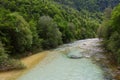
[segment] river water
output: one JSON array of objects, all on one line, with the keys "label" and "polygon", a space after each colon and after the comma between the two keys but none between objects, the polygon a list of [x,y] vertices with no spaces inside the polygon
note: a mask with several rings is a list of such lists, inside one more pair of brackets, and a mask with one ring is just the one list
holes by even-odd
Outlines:
[{"label": "river water", "polygon": [[106,59],[106,57],[102,54],[103,50],[100,47],[100,40],[96,38],[92,39],[89,39],[76,41],[72,43],[66,44],[65,44],[61,46],[56,49],[52,50],[51,51],[46,58],[42,61],[35,67],[25,74],[18,79],[19,80],[114,80],[104,74],[106,74],[106,71],[101,67],[99,62],[100,62],[101,59]]}]

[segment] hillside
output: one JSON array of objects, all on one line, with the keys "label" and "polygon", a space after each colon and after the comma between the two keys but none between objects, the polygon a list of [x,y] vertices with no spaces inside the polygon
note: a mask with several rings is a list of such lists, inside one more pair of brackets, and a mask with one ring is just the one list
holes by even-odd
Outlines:
[{"label": "hillside", "polygon": [[120,0],[53,0],[61,4],[63,4],[74,8],[80,11],[84,9],[85,10],[87,10],[93,12],[100,11],[104,11],[105,9],[105,8],[109,7],[114,8],[120,1]]},{"label": "hillside", "polygon": [[[52,1],[44,0],[1,0],[0,3],[1,4],[0,7],[0,52],[1,58],[0,56],[1,61],[0,62],[1,70],[5,70],[16,69],[16,67],[20,69],[24,67],[22,64],[17,61],[18,62],[17,64],[15,60],[11,60],[8,58],[16,58],[31,55],[33,51],[34,52],[49,49],[54,48],[64,43],[66,43],[74,41],[80,39],[82,39],[94,37],[96,36],[96,31],[100,22],[102,18],[97,14],[101,14],[99,13],[94,13],[94,14],[87,12],[89,11],[84,10],[80,12],[77,10],[73,8],[66,6],[63,7],[62,5]],[[9,65],[11,65],[10,67],[9,69]],[[13,65],[16,64],[15,66]],[[20,64],[20,68],[19,66]]]},{"label": "hillside", "polygon": [[62,44],[72,42],[76,40],[84,39],[89,38],[93,38],[97,36],[97,29],[102,22],[103,20],[103,15],[102,11],[104,11],[104,9],[108,7],[112,8],[118,4],[119,0],[110,0],[108,1],[102,0],[95,1],[97,0],[85,0],[87,1],[79,0],[50,0],[52,1],[46,0],[0,0],[0,67],[1,71],[15,69],[20,69],[25,67],[22,63],[15,59],[19,59],[22,57],[28,56],[36,52],[55,48]]}]

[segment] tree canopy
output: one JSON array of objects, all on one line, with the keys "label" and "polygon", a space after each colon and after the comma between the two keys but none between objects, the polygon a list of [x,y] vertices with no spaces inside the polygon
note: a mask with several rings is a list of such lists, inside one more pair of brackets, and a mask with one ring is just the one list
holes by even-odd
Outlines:
[{"label": "tree canopy", "polygon": [[107,19],[104,19],[108,21],[105,23],[104,24],[101,28],[100,30],[103,32],[98,34],[104,39],[104,42],[103,40],[105,48],[113,54],[113,56],[118,64],[120,64],[120,48],[119,50],[120,46],[120,43],[119,45],[120,41],[120,35],[119,37],[120,33],[120,12],[119,14],[120,10],[120,5],[118,5],[118,6],[114,8],[111,14],[111,17],[108,18],[107,16]]},{"label": "tree canopy", "polygon": [[[0,58],[5,56],[9,57],[24,56],[29,55],[29,53],[33,52],[38,50],[39,51],[47,49],[51,49],[56,47],[64,43],[72,42],[72,41],[81,39],[90,38],[96,37],[97,33],[97,29],[101,23],[103,19],[103,15],[102,11],[106,8],[108,7],[113,8],[114,6],[118,4],[119,0],[69,0],[0,0],[0,41],[1,53]],[[110,26],[112,26],[113,30],[117,30],[116,27],[118,28],[119,24],[119,12],[115,11],[120,9],[117,8],[113,11],[113,15]],[[115,36],[119,34],[119,30],[115,32],[113,37],[116,38]],[[107,34],[106,36],[110,37],[112,35]],[[108,31],[111,30],[110,28]]]}]

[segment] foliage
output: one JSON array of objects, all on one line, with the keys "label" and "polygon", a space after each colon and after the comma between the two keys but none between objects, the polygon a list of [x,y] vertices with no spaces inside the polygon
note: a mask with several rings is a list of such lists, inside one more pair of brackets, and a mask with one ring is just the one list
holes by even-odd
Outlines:
[{"label": "foliage", "polygon": [[91,12],[101,11],[105,11],[103,10],[110,6],[111,7],[113,8],[115,6],[120,2],[119,0],[53,0],[55,1],[62,4],[68,5],[69,7],[73,7],[74,8],[81,11],[81,10],[85,9],[83,10],[93,11]]},{"label": "foliage", "polygon": [[48,49],[57,47],[59,45],[62,43],[61,33],[58,28],[56,23],[52,20],[53,19],[48,16],[43,16],[41,17],[40,18],[38,22],[38,26],[37,30],[38,30],[39,37],[43,39],[42,47],[43,45],[43,47]]},{"label": "foliage", "polygon": [[6,53],[2,43],[0,41],[0,71],[4,71],[14,69],[22,69],[26,67],[18,60],[13,59],[9,59],[8,55]]},{"label": "foliage", "polygon": [[120,5],[119,5],[115,8],[114,9],[112,12],[110,19],[107,17],[106,21],[107,19],[107,21],[104,26],[101,27],[102,33],[101,31],[100,35],[104,40],[104,45],[106,49],[112,52],[115,57],[117,63],[120,64],[120,48],[119,50],[120,46],[120,43],[119,45],[120,41],[120,35],[119,37],[120,33],[120,12],[119,14],[120,10]]},{"label": "foliage", "polygon": [[0,41],[0,63],[5,59],[9,58],[8,57],[8,56],[5,52],[5,50],[2,43]]},{"label": "foliage", "polygon": [[[39,49],[39,51],[41,50],[54,48],[58,46],[63,43],[66,43],[71,42],[75,40],[83,39],[87,38],[96,37],[96,31],[99,25],[103,18],[102,17],[101,18],[102,14],[101,12],[98,12],[96,5],[97,5],[95,0],[85,0],[87,1],[79,0],[53,0],[5,0],[0,0],[0,38],[1,44],[4,44],[4,46],[1,50],[1,55],[5,50],[5,54],[4,55],[14,56],[19,55],[30,55],[27,53],[30,53]],[[58,2],[62,3],[63,4],[58,4]],[[86,5],[87,3],[88,5],[88,6]]]},{"label": "foliage", "polygon": [[[29,28],[30,28],[29,24],[24,20],[24,18],[17,13],[10,13],[12,14],[8,14],[5,19],[4,22],[4,23],[8,23],[7,24],[3,24],[0,28],[1,28],[1,32],[4,34],[8,34],[5,36],[7,40],[8,37],[10,39],[8,40],[10,41],[6,42],[6,46],[10,46],[15,49],[12,49],[12,52],[23,52],[28,49],[29,49],[30,45],[31,47],[32,41],[32,34]],[[3,42],[5,41],[3,40],[2,40]]]},{"label": "foliage", "polygon": [[[43,41],[43,39],[39,38],[39,36],[37,32],[37,27],[36,27],[37,25],[37,23],[33,20],[30,21],[29,24],[31,26],[30,29],[32,33],[32,45],[31,44],[30,51],[36,51],[37,50],[37,51],[41,51],[42,50],[42,41]],[[39,49],[39,50],[38,50]]]},{"label": "foliage", "polygon": [[6,71],[16,69],[16,70],[20,69],[24,69],[25,67],[26,66],[19,61],[21,60],[12,59],[6,58],[8,59],[3,59],[1,63],[0,61],[0,71]]}]

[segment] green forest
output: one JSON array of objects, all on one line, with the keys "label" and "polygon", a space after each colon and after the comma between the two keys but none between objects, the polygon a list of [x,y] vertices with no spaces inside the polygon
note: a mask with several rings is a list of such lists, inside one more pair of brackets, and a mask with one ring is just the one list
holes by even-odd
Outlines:
[{"label": "green forest", "polygon": [[28,56],[32,53],[56,48],[60,45],[82,39],[93,38],[98,37],[103,39],[103,44],[107,51],[108,51],[113,55],[116,60],[117,63],[120,64],[120,35],[120,28],[119,30],[120,24],[120,5],[117,4],[120,2],[119,0],[66,0],[0,0],[0,70],[2,71],[6,70],[19,69],[25,68],[24,64],[23,64],[18,60],[23,57]]}]

